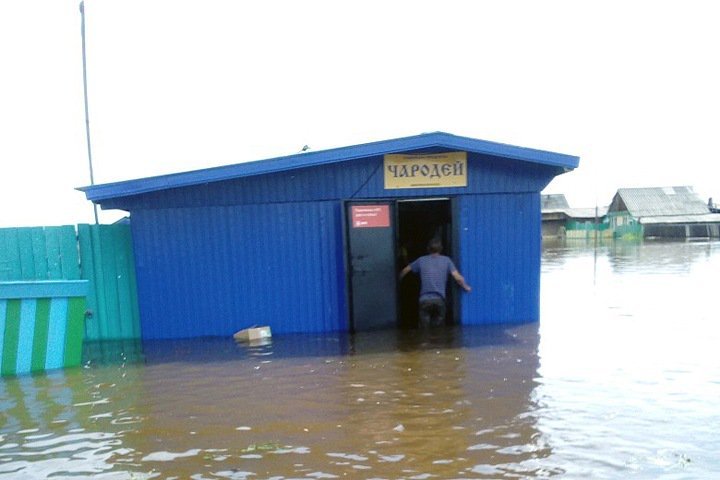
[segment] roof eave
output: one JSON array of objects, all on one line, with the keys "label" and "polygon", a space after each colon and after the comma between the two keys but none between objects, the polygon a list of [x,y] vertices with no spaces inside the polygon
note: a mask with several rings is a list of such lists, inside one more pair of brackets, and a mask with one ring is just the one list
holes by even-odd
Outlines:
[{"label": "roof eave", "polygon": [[76,188],[86,194],[87,199],[95,202],[113,198],[135,195],[166,189],[183,187],[264,174],[269,174],[309,167],[321,166],[391,153],[396,153],[431,148],[445,148],[463,150],[475,153],[534,163],[559,168],[566,172],[577,167],[579,163],[579,157],[458,136],[442,132],[436,132],[427,134],[312,152],[296,154],[268,159],[191,171]]}]

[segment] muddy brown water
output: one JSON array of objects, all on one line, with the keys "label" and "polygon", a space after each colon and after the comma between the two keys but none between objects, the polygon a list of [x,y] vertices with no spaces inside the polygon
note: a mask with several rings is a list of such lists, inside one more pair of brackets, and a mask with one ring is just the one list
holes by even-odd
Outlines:
[{"label": "muddy brown water", "polygon": [[0,478],[98,478],[285,479],[330,478],[395,479],[625,478],[670,479],[720,478],[720,302],[720,242],[701,242],[618,244],[560,244],[544,246],[540,324],[376,332],[358,335],[277,335],[269,344],[249,346],[222,339],[135,343],[123,342],[87,345],[84,368],[0,380]]}]

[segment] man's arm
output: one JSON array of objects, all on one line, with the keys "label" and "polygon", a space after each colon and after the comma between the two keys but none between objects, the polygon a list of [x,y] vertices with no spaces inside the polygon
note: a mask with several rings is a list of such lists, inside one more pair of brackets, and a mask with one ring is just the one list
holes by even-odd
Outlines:
[{"label": "man's arm", "polygon": [[454,270],[450,272],[452,276],[459,286],[463,288],[466,292],[470,292],[471,291],[471,287],[466,283],[464,278],[460,273],[459,271],[455,270]]},{"label": "man's arm", "polygon": [[408,265],[402,269],[399,275],[399,279],[401,280],[412,270],[411,265]]}]

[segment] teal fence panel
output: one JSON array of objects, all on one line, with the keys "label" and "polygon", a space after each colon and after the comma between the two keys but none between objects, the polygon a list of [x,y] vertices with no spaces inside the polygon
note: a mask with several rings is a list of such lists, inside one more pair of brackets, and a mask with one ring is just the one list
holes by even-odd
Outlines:
[{"label": "teal fence panel", "polygon": [[88,295],[88,309],[93,314],[86,319],[86,340],[135,339],[141,336],[132,240],[129,225],[118,224],[114,225],[94,225],[80,224],[78,228],[79,249],[81,256],[81,277],[90,281],[90,291]]},{"label": "teal fence panel", "polygon": [[0,229],[0,281],[43,280],[76,280],[80,278],[79,256],[77,246],[77,239],[74,226],[61,226],[57,227],[36,227],[8,228]]}]

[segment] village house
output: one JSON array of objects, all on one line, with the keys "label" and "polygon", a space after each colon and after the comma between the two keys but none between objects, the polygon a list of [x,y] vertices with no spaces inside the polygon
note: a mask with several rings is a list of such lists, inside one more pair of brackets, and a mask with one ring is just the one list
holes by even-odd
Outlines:
[{"label": "village house", "polygon": [[608,209],[607,222],[615,237],[627,237],[652,238],[656,237],[669,238],[691,238],[712,237],[716,238],[720,236],[720,213],[713,213],[706,203],[698,196],[690,186],[677,186],[675,187],[628,188],[618,189]]}]

